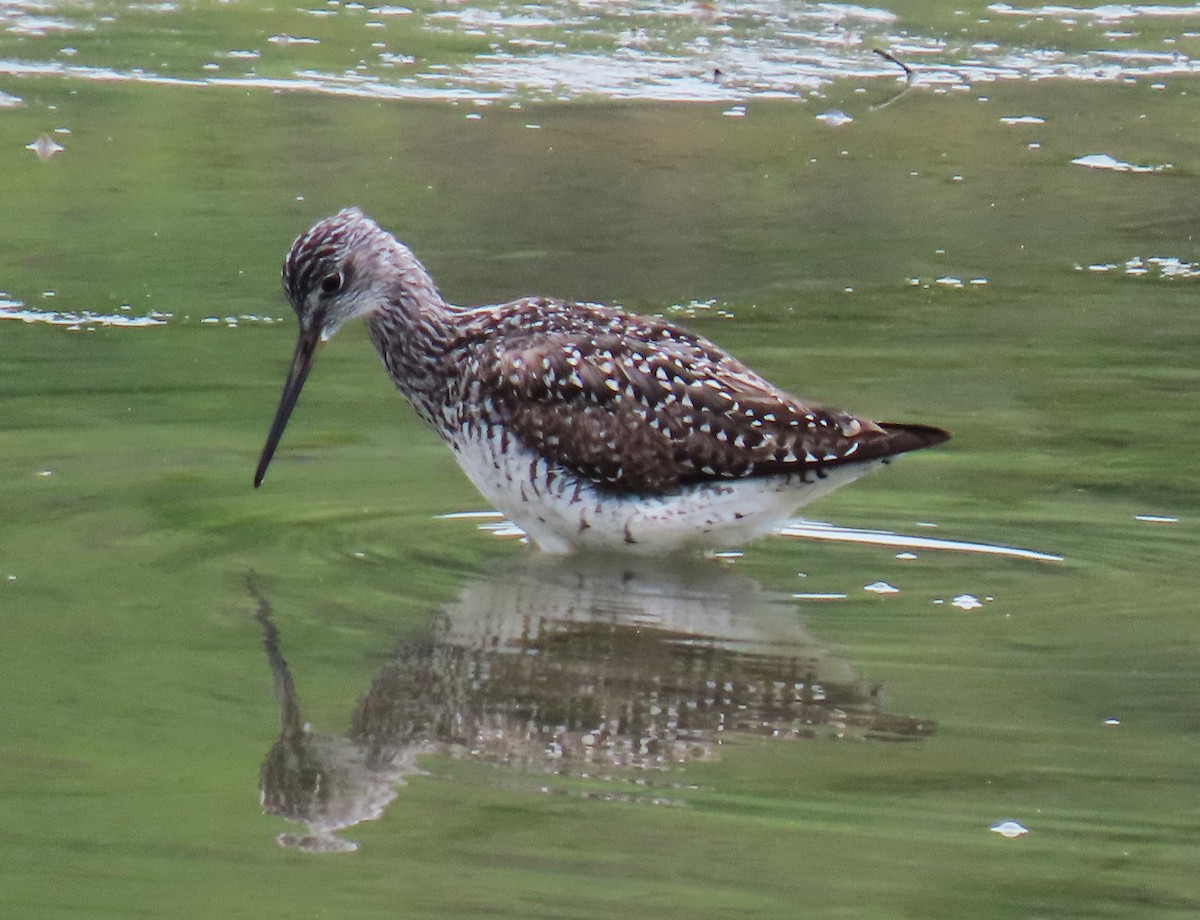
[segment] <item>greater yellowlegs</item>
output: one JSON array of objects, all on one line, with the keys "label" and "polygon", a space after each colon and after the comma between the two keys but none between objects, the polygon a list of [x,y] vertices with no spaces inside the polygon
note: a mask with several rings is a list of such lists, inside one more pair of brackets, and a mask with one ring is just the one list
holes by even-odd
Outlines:
[{"label": "greater yellowlegs", "polygon": [[662,319],[638,316],[613,307],[530,297],[499,305],[469,308],[448,304],[411,250],[353,207],[317,223],[294,242],[283,266],[283,287],[299,319],[299,335],[290,371],[254,477],[259,486],[310,369],[318,343],[327,340],[348,320],[361,316],[390,376],[420,417],[437,429],[476,488],[548,553],[586,547],[622,547],[655,551],[683,546],[739,545],[772,529],[800,507],[903,453],[941,443],[949,434],[935,427],[874,422],[843,411],[811,405],[780,390],[712,343]]}]

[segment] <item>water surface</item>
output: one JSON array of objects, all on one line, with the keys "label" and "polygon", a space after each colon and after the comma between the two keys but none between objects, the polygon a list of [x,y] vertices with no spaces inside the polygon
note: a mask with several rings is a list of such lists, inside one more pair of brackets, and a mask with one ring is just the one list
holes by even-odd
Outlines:
[{"label": "water surface", "polygon": [[[1200,17],[1193,7],[1032,7],[920,4],[907,13],[828,5],[475,4],[293,9],[203,3],[183,5],[9,5],[0,16],[0,161],[6,219],[0,223],[0,620],[4,627],[0,912],[17,916],[529,916],[1182,917],[1197,913],[1197,494],[1196,149],[1192,63]],[[444,449],[398,399],[358,328],[325,347],[264,488],[249,483],[291,349],[293,321],[278,289],[278,266],[292,238],[320,215],[357,203],[411,243],[452,300],[474,304],[533,292],[614,302],[679,319],[796,392],[881,418],[939,423],[955,438],[838,492],[810,510],[824,535],[887,530],[905,544],[778,536],[728,558],[658,566],[546,561],[466,512],[487,511]],[[955,551],[954,542],[1031,550],[1060,560]],[[871,48],[879,45],[914,67],[912,84]]]}]

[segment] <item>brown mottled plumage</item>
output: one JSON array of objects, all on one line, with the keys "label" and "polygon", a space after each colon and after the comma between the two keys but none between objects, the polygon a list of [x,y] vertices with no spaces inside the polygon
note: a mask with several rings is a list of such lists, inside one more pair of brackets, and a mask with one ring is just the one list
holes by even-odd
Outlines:
[{"label": "brown mottled plumage", "polygon": [[840,411],[807,405],[783,392],[709,342],[662,320],[638,317],[607,307],[527,298],[492,310],[480,321],[467,324],[451,351],[489,395],[514,435],[543,456],[601,485],[630,491],[657,492],[708,479],[728,479],[777,474],[896,454],[943,439],[935,430],[912,426],[882,426]]},{"label": "brown mottled plumage", "polygon": [[[478,487],[547,548],[562,549],[585,543],[689,542],[728,529],[740,540],[809,500],[803,489],[838,473],[823,489],[809,489],[813,497],[897,454],[939,443],[949,435],[931,426],[878,423],[838,410],[810,405],[782,391],[708,341],[663,320],[633,315],[611,307],[530,297],[494,307],[464,308],[447,304],[413,253],[353,208],[315,225],[295,242],[283,268],[284,287],[301,323],[295,361],[254,481],[259,484],[307,373],[318,339],[328,339],[346,319],[361,315],[396,386],[443,436]],[[703,504],[717,495],[723,503],[739,489],[748,497],[746,506],[709,513]],[[628,508],[609,521],[603,503]],[[601,520],[606,533],[590,533]]]}]

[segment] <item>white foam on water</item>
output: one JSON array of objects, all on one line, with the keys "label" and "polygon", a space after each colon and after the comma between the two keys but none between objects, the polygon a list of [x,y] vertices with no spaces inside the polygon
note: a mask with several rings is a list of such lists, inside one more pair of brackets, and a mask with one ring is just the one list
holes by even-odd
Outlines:
[{"label": "white foam on water", "polygon": [[1159,18],[1200,16],[1200,3],[1184,6],[1152,4],[1148,5],[1132,4],[1103,4],[1095,6],[1079,7],[1062,4],[1051,4],[1039,6],[1018,8],[1006,3],[994,3],[987,7],[988,13],[1028,18],[1091,19],[1104,23],[1116,22],[1137,17],[1152,17]]},{"label": "white foam on water", "polygon": [[[87,309],[77,310],[50,310],[33,308],[21,301],[9,298],[0,293],[0,320],[8,320],[62,327],[72,331],[93,330],[100,327],[115,328],[143,328],[160,326],[175,322],[188,322],[190,318],[186,316],[181,318],[170,312],[151,310],[141,315],[133,314],[129,305],[121,305],[121,313],[103,313]],[[270,325],[280,321],[276,316],[253,314],[202,317],[198,322],[202,325],[222,325],[227,328],[238,328],[240,324],[257,324]],[[47,298],[55,297],[55,292],[47,291],[42,295]]]},{"label": "white foam on water", "polygon": [[830,110],[815,116],[815,119],[833,127],[838,127],[854,122],[853,117],[840,110]]},{"label": "white foam on water", "polygon": [[1017,822],[1012,820],[1008,820],[998,823],[990,827],[990,831],[1008,839],[1014,839],[1025,835],[1029,833],[1028,829]]},{"label": "white foam on water", "polygon": [[22,302],[0,298],[0,320],[13,320],[28,323],[36,323],[73,328],[104,326],[109,327],[134,328],[164,325],[171,318],[171,314],[152,312],[141,316],[134,316],[126,314],[101,314],[89,310],[71,311],[40,310],[29,308]]},{"label": "white foam on water", "polygon": [[[970,58],[940,35],[920,35],[898,27],[897,14],[887,9],[838,3],[782,4],[760,0],[728,0],[715,7],[702,3],[613,5],[587,0],[542,1],[495,10],[457,4],[420,15],[405,5],[333,5],[300,11],[323,22],[364,12],[378,18],[362,23],[367,29],[382,30],[387,19],[410,18],[413,27],[436,38],[474,36],[485,39],[488,50],[457,64],[430,64],[416,72],[406,69],[418,62],[377,42],[377,60],[346,60],[344,69],[328,63],[328,71],[305,70],[299,60],[314,47],[327,50],[317,37],[280,32],[261,38],[271,53],[296,56],[297,69],[278,77],[219,75],[210,68],[201,79],[137,67],[120,69],[54,60],[0,60],[0,76],[54,75],[75,80],[280,90],[389,99],[533,98],[559,101],[591,96],[626,99],[722,102],[733,119],[748,98],[807,98],[837,79],[897,81],[902,75],[895,63],[871,52],[885,47],[911,64],[907,85],[942,92],[1009,80],[1068,79],[1083,82],[1154,80],[1200,73],[1200,59],[1147,47],[1096,47],[1083,52],[1058,48],[1011,48],[989,40],[969,44]],[[1051,19],[1069,28],[1076,19],[1091,23],[1127,23],[1133,37],[1138,20],[1200,15],[1199,6],[1129,5],[1016,7],[1001,3],[988,8],[991,15]],[[31,16],[40,6],[31,2],[28,10],[0,11],[0,28],[17,35],[92,31],[112,17],[97,16],[87,4],[71,8],[72,20]],[[243,47],[215,54],[231,62],[259,60],[263,50]],[[182,12],[170,3],[138,6],[138,13]],[[1037,115],[1015,115],[1007,123],[1036,124]],[[854,113],[837,112],[837,124],[848,124]],[[81,54],[71,47],[59,54],[77,61]]]},{"label": "white foam on water", "polygon": [[900,589],[884,581],[877,581],[864,586],[864,590],[876,594],[883,595],[898,594]]},{"label": "white foam on water", "polygon": [[1082,166],[1091,169],[1135,173],[1158,173],[1172,169],[1173,165],[1169,163],[1161,164],[1135,164],[1119,160],[1108,154],[1087,154],[1071,160],[1071,164]]}]

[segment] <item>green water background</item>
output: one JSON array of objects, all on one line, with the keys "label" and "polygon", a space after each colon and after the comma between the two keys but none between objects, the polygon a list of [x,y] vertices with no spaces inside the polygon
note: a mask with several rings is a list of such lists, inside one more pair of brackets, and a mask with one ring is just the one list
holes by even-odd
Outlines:
[{"label": "green water background", "polygon": [[[396,101],[250,87],[175,85],[8,72],[0,89],[23,103],[0,110],[0,293],[30,309],[171,317],[146,329],[0,322],[0,865],[0,914],[25,917],[190,916],[1188,917],[1200,912],[1197,457],[1200,332],[1194,287],[1199,82],[1188,74],[1097,81],[1012,79],[943,92],[919,86],[889,105],[895,78],[839,79],[805,100],[747,98],[740,117],[728,105],[604,100]],[[415,248],[451,299],[474,304],[535,292],[613,302],[647,313],[712,301],[677,314],[788,389],[881,418],[939,423],[955,440],[841,491],[810,511],[819,520],[1045,550],[1066,557],[1057,565],[925,551],[905,562],[888,549],[772,539],[752,546],[735,566],[770,592],[845,592],[841,603],[796,603],[795,617],[904,711],[937,722],[934,736],[906,746],[839,740],[729,745],[714,761],[690,765],[670,808],[538,793],[470,763],[435,757],[379,820],[355,828],[358,854],[328,858],[275,847],[283,822],[260,812],[256,773],[279,725],[246,580],[254,576],[270,598],[313,724],[337,733],[397,636],[455,598],[464,580],[528,549],[435,514],[484,508],[443,447],[398,400],[358,328],[325,347],[266,485],[255,493],[249,481],[289,355],[293,332],[277,271],[290,240],[319,216],[358,203]],[[161,15],[115,7],[116,27],[41,36],[0,35],[0,59],[29,62],[70,41],[74,61],[193,78],[213,52],[258,37],[263,77],[356,58],[357,32],[338,43],[339,21],[250,5],[193,4]],[[434,4],[403,18],[421,66],[468,60],[488,44],[470,35],[417,33]],[[1104,31],[1033,20],[1040,39],[1070,53],[1096,46]],[[1152,47],[1200,25],[1200,17],[1117,23]],[[923,7],[895,26],[953,39],[960,17]],[[324,42],[285,61],[262,38],[304,27]],[[1030,38],[974,7],[962,24],[1001,44]],[[1165,169],[1134,174],[1071,165],[1089,153]],[[43,162],[22,146],[62,126],[64,151]],[[973,612],[933,603],[965,593],[992,599]],[[1030,829],[1011,841],[988,830],[1008,818]],[[835,108],[855,118],[837,129],[813,117]],[[901,590],[882,598],[861,589],[882,578]]]}]

